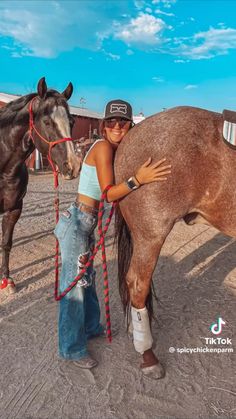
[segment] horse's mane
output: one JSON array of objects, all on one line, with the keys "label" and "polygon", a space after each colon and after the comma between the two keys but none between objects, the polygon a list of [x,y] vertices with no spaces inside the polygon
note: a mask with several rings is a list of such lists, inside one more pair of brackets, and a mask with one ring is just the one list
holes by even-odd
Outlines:
[{"label": "horse's mane", "polygon": [[37,93],[32,93],[27,95],[23,96],[18,99],[12,101],[7,104],[0,109],[0,120],[1,126],[5,126],[12,122],[16,115],[20,113],[21,110],[25,108],[25,107],[30,101],[33,97],[37,96]]},{"label": "horse's mane", "polygon": [[[21,97],[18,99],[12,101],[7,104],[0,109],[0,126],[3,127],[8,126],[6,125],[12,124],[16,117],[17,117],[17,121],[21,123],[26,121],[24,120],[29,116],[25,114],[25,110],[23,114],[21,112],[31,100],[32,99],[38,95],[38,93],[30,93],[32,94],[25,95]],[[52,97],[57,98],[57,102],[62,100],[60,93],[53,89],[49,89],[46,94],[45,99],[51,98]]]}]

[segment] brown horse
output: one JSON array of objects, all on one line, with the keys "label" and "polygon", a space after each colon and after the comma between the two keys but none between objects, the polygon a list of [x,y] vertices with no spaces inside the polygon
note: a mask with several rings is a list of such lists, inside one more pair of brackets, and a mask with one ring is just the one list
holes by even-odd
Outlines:
[{"label": "brown horse", "polygon": [[172,173],[166,182],[156,182],[144,185],[124,198],[120,203],[117,218],[119,272],[120,293],[125,307],[131,304],[131,313],[134,343],[135,348],[143,357],[142,371],[153,378],[161,378],[164,374],[164,370],[152,350],[152,340],[149,317],[151,309],[150,301],[151,295],[150,289],[154,270],[164,241],[176,222],[183,218],[187,224],[201,223],[210,224],[229,236],[236,237],[236,151],[226,145],[222,138],[223,122],[222,114],[202,109],[190,107],[177,107],[148,118],[133,128],[128,134],[117,150],[115,161],[115,176],[118,183],[134,175],[137,169],[143,162],[144,158],[151,156],[153,161],[166,157],[168,163],[172,163]]},{"label": "brown horse", "polygon": [[[9,278],[9,257],[12,245],[13,230],[21,214],[24,197],[26,193],[28,181],[28,174],[25,162],[36,146],[40,152],[46,155],[48,154],[50,142],[56,141],[63,138],[71,138],[71,118],[67,101],[70,97],[74,88],[70,82],[63,93],[48,89],[44,77],[38,83],[37,93],[33,93],[22,97],[4,106],[0,111],[0,213],[4,213],[2,221],[2,260],[0,290],[11,292],[15,290],[13,279]],[[67,141],[54,145],[51,149],[51,156],[52,160],[66,179],[71,179],[78,176],[81,164],[81,162],[75,154],[73,145],[71,141]],[[30,136],[30,120],[33,121],[35,128]],[[29,108],[30,103],[32,103],[32,113],[30,119]]]}]

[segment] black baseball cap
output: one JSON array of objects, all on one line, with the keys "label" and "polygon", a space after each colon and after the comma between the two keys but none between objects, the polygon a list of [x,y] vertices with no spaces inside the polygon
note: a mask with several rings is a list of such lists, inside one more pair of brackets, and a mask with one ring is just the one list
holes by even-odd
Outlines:
[{"label": "black baseball cap", "polygon": [[127,102],[119,99],[115,100],[113,100],[107,103],[106,107],[105,108],[105,114],[104,119],[110,119],[118,117],[126,119],[132,121],[133,119],[132,113],[132,109],[131,105]]}]

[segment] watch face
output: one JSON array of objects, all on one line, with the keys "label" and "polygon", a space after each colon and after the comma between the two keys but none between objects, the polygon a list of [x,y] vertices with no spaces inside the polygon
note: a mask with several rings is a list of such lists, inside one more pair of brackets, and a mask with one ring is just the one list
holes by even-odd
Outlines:
[{"label": "watch face", "polygon": [[137,189],[137,187],[135,183],[131,177],[130,179],[128,179],[127,183],[129,188],[133,190],[133,189]]}]

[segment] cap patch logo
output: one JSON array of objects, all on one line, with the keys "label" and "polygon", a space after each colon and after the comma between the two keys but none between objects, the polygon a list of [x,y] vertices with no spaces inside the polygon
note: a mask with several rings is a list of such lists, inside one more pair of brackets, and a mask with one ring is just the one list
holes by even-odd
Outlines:
[{"label": "cap patch logo", "polygon": [[112,113],[119,112],[124,114],[125,116],[127,113],[127,105],[125,104],[118,104],[112,103],[110,109],[110,113]]}]

